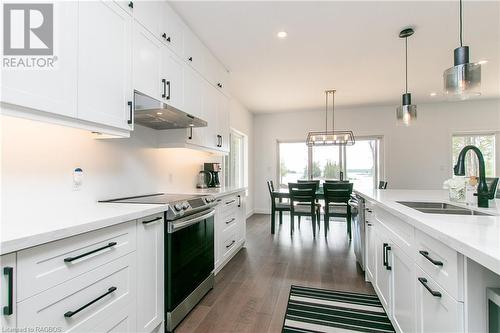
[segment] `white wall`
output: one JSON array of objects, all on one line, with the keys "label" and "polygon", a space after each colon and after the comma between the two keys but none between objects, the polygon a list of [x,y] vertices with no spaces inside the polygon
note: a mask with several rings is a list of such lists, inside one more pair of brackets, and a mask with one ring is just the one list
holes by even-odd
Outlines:
[{"label": "white wall", "polygon": [[[17,213],[21,204],[29,202],[31,208],[61,205],[89,204],[99,199],[159,192],[179,192],[193,190],[196,185],[196,175],[205,162],[221,162],[221,156],[216,156],[208,153],[185,149],[155,149],[155,131],[137,125],[130,139],[95,140],[90,132],[46,123],[4,116],[0,116],[2,148],[1,157],[1,209],[2,219]],[[84,170],[84,182],[80,191],[72,191],[72,172],[76,166]]]},{"label": "white wall", "polygon": [[251,215],[254,210],[254,160],[254,144],[253,135],[254,131],[253,126],[253,114],[249,111],[235,99],[231,99],[230,106],[230,127],[246,135],[247,136],[248,150],[248,163],[247,167],[248,177],[248,189],[246,207],[247,215]]},{"label": "white wall", "polygon": [[[395,106],[380,106],[335,110],[336,129],[352,129],[355,135],[383,135],[385,179],[389,182],[389,188],[432,189],[440,188],[443,181],[452,175],[451,146],[451,135],[456,132],[471,131],[500,131],[500,100],[481,100],[418,105],[418,121],[413,127],[398,126],[395,117]],[[269,212],[270,201],[266,183],[268,179],[277,180],[277,140],[305,140],[308,130],[324,130],[324,110],[287,113],[265,114],[254,114],[254,150],[257,157],[254,161],[255,183],[255,212]],[[497,155],[500,159],[500,141],[497,145]],[[497,164],[497,173],[500,174],[500,160]]]}]

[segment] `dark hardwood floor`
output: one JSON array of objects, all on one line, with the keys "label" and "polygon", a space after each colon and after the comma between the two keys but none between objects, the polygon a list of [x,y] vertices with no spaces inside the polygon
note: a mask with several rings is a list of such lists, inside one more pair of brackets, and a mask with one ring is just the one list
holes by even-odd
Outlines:
[{"label": "dark hardwood floor", "polygon": [[278,224],[275,236],[270,234],[270,215],[256,214],[247,220],[247,245],[216,276],[215,286],[177,328],[175,333],[198,332],[281,332],[290,286],[291,284],[347,291],[374,293],[371,283],[365,282],[361,269],[356,263],[351,243],[347,239],[345,222],[331,222],[328,239],[324,237],[323,224],[314,241],[310,221],[302,219],[300,230],[296,227],[293,237],[290,237],[288,215],[280,227]]}]

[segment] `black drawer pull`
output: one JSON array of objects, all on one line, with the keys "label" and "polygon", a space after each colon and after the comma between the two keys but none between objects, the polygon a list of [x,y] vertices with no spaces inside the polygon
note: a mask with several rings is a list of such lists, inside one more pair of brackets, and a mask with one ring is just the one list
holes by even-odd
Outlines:
[{"label": "black drawer pull", "polygon": [[64,259],[64,262],[70,262],[92,254],[100,251],[114,246],[118,244],[115,242],[111,242],[106,245],[96,249],[83,254],[79,255],[75,257],[68,257]]},{"label": "black drawer pull", "polygon": [[367,223],[367,226],[371,226],[370,227],[374,225],[370,223]]},{"label": "black drawer pull", "polygon": [[128,6],[129,7],[133,9],[134,5],[133,6],[133,1],[129,1]]},{"label": "black drawer pull", "polygon": [[163,219],[162,218],[162,217],[157,217],[151,220],[141,222],[144,224],[154,223],[153,222]]},{"label": "black drawer pull", "polygon": [[418,252],[433,264],[437,266],[443,266],[443,262],[436,260],[432,259],[429,255],[428,251],[424,251],[422,250]]},{"label": "black drawer pull", "polygon": [[7,275],[8,284],[7,286],[8,290],[7,295],[7,305],[3,307],[3,315],[4,315],[8,316],[13,314],[13,267],[4,267],[3,272],[4,275]]},{"label": "black drawer pull", "polygon": [[106,292],[100,296],[88,303],[84,305],[78,309],[74,311],[69,311],[64,314],[64,317],[69,318],[81,311],[110,294],[117,290],[117,287],[110,287],[107,292]]},{"label": "black drawer pull", "polygon": [[237,218],[232,218],[224,223],[227,225],[235,221],[236,219]]},{"label": "black drawer pull", "polygon": [[227,205],[231,204],[237,201],[234,199],[226,202],[224,203]]},{"label": "black drawer pull", "polygon": [[166,39],[167,38],[166,33],[163,33],[162,36],[162,38]]},{"label": "black drawer pull", "polygon": [[427,279],[422,277],[418,277],[418,281],[435,297],[440,297],[443,295],[440,292],[432,290],[427,284]]},{"label": "black drawer pull", "polygon": [[236,196],[238,197],[238,207],[241,207],[241,202],[242,204],[241,199],[241,195]]},{"label": "black drawer pull", "polygon": [[167,42],[171,42],[171,37],[167,37],[166,40]]},{"label": "black drawer pull", "polygon": [[235,240],[233,240],[230,244],[226,246],[226,250],[227,249],[231,247],[235,244]]},{"label": "black drawer pull", "polygon": [[166,98],[168,100],[170,100],[171,96],[171,83],[170,81],[166,81],[167,86],[168,90],[168,94]]},{"label": "black drawer pull", "polygon": [[191,63],[193,61],[193,57],[189,57],[188,59]]}]

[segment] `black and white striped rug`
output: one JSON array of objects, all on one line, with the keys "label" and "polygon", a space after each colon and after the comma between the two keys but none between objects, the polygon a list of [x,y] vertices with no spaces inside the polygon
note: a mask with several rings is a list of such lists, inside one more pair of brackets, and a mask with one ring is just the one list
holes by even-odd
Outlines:
[{"label": "black and white striped rug", "polygon": [[377,296],[365,294],[326,290],[307,287],[291,286],[289,298],[286,312],[282,332],[286,333],[311,332],[395,332],[395,331]]}]

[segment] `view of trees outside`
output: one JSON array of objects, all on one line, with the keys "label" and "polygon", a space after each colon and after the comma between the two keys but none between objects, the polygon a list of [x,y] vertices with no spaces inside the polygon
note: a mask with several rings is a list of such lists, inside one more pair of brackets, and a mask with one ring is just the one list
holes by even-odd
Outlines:
[{"label": "view of trees outside", "polygon": [[[312,147],[311,175],[313,179],[339,179],[341,169],[339,151],[341,149],[346,149],[346,171],[345,178],[355,183],[356,186],[369,187],[374,186],[377,177],[375,168],[378,145],[378,139],[358,140],[354,146],[343,147],[337,146],[318,146]],[[308,151],[309,147],[302,142],[295,143],[279,143],[279,155],[280,160],[279,171],[280,187],[286,187],[289,182],[295,182],[300,179],[309,179],[308,158]]]},{"label": "view of trees outside", "polygon": [[[486,177],[495,177],[495,135],[454,135],[452,141],[452,156],[453,160],[451,164],[455,165],[461,150],[468,145],[473,145],[479,148],[483,155],[485,161]],[[473,152],[468,152],[466,158],[466,176],[479,175],[479,171],[478,160],[476,156]]]}]

